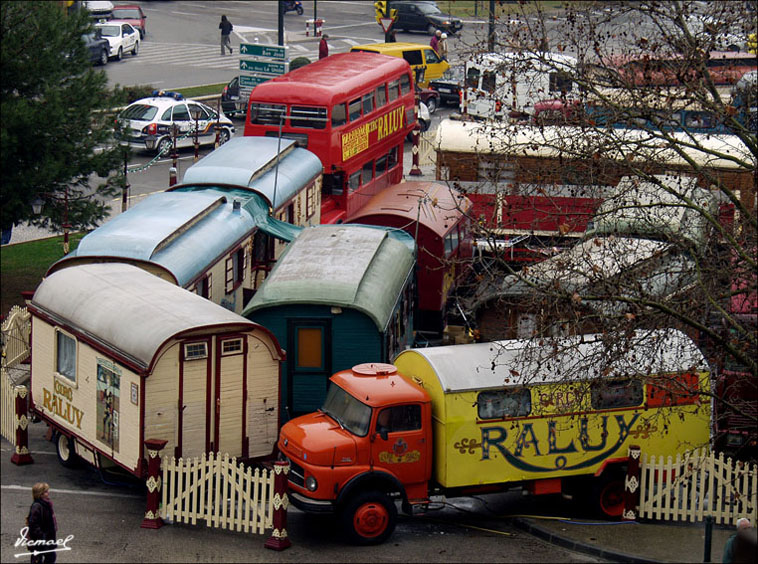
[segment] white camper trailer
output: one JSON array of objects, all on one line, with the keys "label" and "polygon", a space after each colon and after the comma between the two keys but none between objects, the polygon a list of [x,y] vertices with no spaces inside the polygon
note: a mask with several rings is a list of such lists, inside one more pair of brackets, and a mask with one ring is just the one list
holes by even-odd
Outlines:
[{"label": "white camper trailer", "polygon": [[167,440],[164,454],[187,458],[214,451],[248,459],[272,455],[279,427],[279,366],[284,354],[273,335],[263,327],[137,267],[119,263],[73,265],[49,275],[38,287],[29,306],[32,318],[31,410],[52,427],[60,461],[66,466],[79,457],[98,466],[108,460],[141,478],[146,476],[146,439]]}]

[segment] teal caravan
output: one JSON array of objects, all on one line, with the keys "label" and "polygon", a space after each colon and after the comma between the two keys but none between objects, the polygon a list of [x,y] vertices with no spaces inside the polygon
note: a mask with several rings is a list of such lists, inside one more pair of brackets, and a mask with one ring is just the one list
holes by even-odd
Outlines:
[{"label": "teal caravan", "polygon": [[295,146],[293,141],[262,138],[241,138],[231,140],[187,170],[183,183],[167,191],[152,194],[125,212],[116,216],[84,237],[77,249],[50,267],[48,275],[66,267],[88,263],[116,262],[132,264],[239,314],[262,282],[285,247],[297,234],[302,227],[320,223],[321,162],[311,152]]},{"label": "teal caravan", "polygon": [[415,244],[412,237],[403,231],[390,228],[340,224],[305,228],[285,251],[273,270],[244,310],[243,315],[270,330],[287,351],[287,359],[282,364],[282,420],[320,408],[326,395],[328,380],[333,373],[366,362],[388,362],[397,354],[411,345],[413,337],[413,324],[415,265]]}]

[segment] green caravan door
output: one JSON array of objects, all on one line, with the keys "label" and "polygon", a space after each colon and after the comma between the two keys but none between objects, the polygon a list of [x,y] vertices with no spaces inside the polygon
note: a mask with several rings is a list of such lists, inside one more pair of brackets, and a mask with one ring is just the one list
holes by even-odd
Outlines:
[{"label": "green caravan door", "polygon": [[312,412],[321,407],[326,395],[328,380],[332,374],[331,365],[331,322],[327,319],[289,319],[288,324],[288,351],[293,351],[288,356],[288,386],[288,409],[290,417]]}]

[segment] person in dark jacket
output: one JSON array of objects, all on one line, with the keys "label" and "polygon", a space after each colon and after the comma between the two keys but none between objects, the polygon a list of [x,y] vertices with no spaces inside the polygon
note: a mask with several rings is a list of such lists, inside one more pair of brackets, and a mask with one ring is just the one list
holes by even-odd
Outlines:
[{"label": "person in dark jacket", "polygon": [[743,517],[737,520],[736,525],[737,531],[729,537],[725,545],[722,562],[728,564],[754,561],[754,546],[749,549],[749,536],[746,534],[751,527],[751,523],[749,519]]},{"label": "person in dark jacket", "polygon": [[[50,486],[46,483],[37,483],[32,487],[33,501],[28,515],[29,539],[37,541],[52,541],[50,545],[30,547],[30,550],[45,551],[56,548],[55,544],[57,529],[57,524],[52,503],[49,496]],[[57,553],[52,550],[32,557],[31,563],[55,563]]]},{"label": "person in dark jacket", "polygon": [[221,21],[219,25],[219,29],[221,30],[221,55],[226,55],[226,49],[229,49],[229,53],[232,54],[233,50],[230,44],[230,36],[233,26],[227,18],[225,14],[221,16]]},{"label": "person in dark jacket", "polygon": [[319,44],[319,59],[322,59],[328,56],[328,47],[327,40],[330,36],[327,34],[323,34],[321,40]]}]

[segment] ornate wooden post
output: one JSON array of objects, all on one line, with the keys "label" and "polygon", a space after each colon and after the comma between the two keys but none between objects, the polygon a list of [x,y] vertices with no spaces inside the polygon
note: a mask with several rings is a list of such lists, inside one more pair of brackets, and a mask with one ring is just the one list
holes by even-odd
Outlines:
[{"label": "ornate wooden post", "polygon": [[639,505],[640,497],[640,480],[641,476],[640,467],[641,448],[635,445],[630,445],[628,452],[629,457],[627,474],[625,479],[624,508],[622,520],[629,521],[633,521],[637,519],[637,509]]},{"label": "ornate wooden post", "polygon": [[412,161],[412,167],[409,173],[412,176],[418,176],[422,175],[422,171],[419,167],[419,152],[420,130],[420,125],[417,123],[413,131]]},{"label": "ornate wooden post", "polygon": [[288,487],[287,485],[288,481],[287,475],[290,469],[289,461],[276,461],[274,465],[275,480],[274,485],[274,504],[273,527],[272,535],[268,538],[264,544],[265,547],[277,551],[281,551],[291,546],[291,542],[288,537],[287,530]]},{"label": "ornate wooden post", "polygon": [[16,386],[13,388],[15,399],[15,416],[16,432],[15,451],[11,458],[11,462],[17,465],[31,464],[33,461],[28,449],[28,431],[29,419],[27,415],[27,401],[28,391],[25,386]]},{"label": "ornate wooden post", "polygon": [[161,491],[161,462],[160,451],[167,445],[167,440],[148,439],[144,441],[148,452],[148,478],[146,483],[148,491],[147,498],[147,509],[142,523],[141,528],[157,529],[163,526],[163,522],[159,514],[159,502]]}]

